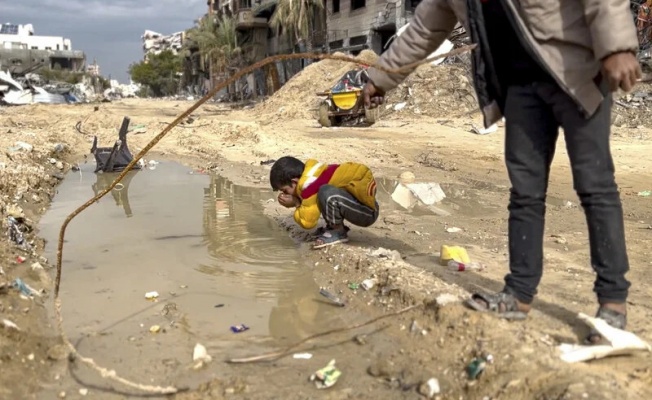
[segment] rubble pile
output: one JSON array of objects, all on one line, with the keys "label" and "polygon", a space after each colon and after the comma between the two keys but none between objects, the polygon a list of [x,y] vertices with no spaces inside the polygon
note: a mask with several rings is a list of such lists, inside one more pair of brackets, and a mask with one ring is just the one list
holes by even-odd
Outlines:
[{"label": "rubble pile", "polygon": [[92,86],[86,80],[77,84],[71,84],[66,82],[46,81],[39,75],[32,73],[21,76],[13,77],[10,72],[0,71],[0,104],[5,105],[23,105],[40,103],[51,104],[67,104],[92,101],[96,99],[96,94]]},{"label": "rubble pile", "polygon": [[471,78],[464,64],[442,64],[440,65],[423,65],[418,68],[399,86],[388,93],[385,99],[385,105],[381,115],[384,119],[401,118],[406,115],[424,115],[436,118],[447,117],[455,118],[477,110],[478,106]]},{"label": "rubble pile", "polygon": [[652,126],[652,113],[649,112],[652,108],[652,84],[648,83],[638,83],[632,93],[625,94],[619,97],[615,96],[615,103],[612,110],[612,123],[615,127],[622,128],[637,128],[640,126]]},{"label": "rubble pile", "polygon": [[[356,67],[357,64],[334,60],[324,60],[311,64],[289,80],[280,90],[256,108],[261,114],[271,115],[284,119],[311,119],[315,117],[315,112],[322,99],[315,94],[331,88],[344,74]],[[364,50],[355,58],[367,64],[374,64],[379,56],[370,50]],[[345,55],[339,52],[334,55]]]}]

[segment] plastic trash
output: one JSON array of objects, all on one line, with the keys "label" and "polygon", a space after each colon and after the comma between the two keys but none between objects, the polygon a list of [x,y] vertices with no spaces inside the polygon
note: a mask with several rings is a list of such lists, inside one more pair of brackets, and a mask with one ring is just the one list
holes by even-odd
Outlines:
[{"label": "plastic trash", "polygon": [[561,353],[561,359],[566,362],[572,363],[604,358],[610,356],[631,354],[638,351],[652,351],[652,346],[633,333],[618,329],[608,325],[606,321],[580,313],[578,317],[600,333],[600,334],[610,345],[583,345],[563,344],[558,347]]},{"label": "plastic trash", "polygon": [[447,234],[448,233],[458,233],[464,231],[460,228],[456,227],[450,227],[446,229]]},{"label": "plastic trash", "polygon": [[305,359],[307,360],[312,358],[314,356],[310,353],[296,353],[292,355],[294,359]]},{"label": "plastic trash", "polygon": [[465,248],[458,246],[454,246],[442,245],[440,253],[440,262],[443,266],[447,266],[449,261],[453,260],[459,262],[467,264],[471,261]]},{"label": "plastic trash", "polygon": [[369,290],[373,288],[375,286],[376,282],[374,279],[367,279],[363,281],[362,281],[360,285],[364,290]]},{"label": "plastic trash", "polygon": [[12,286],[18,290],[24,295],[29,297],[34,296],[39,296],[40,298],[40,292],[32,288],[28,285],[23,282],[20,278],[16,278]]},{"label": "plastic trash", "polygon": [[343,307],[345,306],[345,303],[338,297],[325,290],[324,288],[321,288],[319,293],[330,301],[334,304],[338,306]]},{"label": "plastic trash", "polygon": [[193,353],[193,361],[198,362],[210,362],[212,359],[210,355],[208,355],[207,350],[204,346],[198,343],[197,343],[194,348]]},{"label": "plastic trash", "polygon": [[155,334],[159,332],[160,332],[161,328],[159,325],[152,325],[149,329],[150,332]]},{"label": "plastic trash", "polygon": [[486,361],[481,358],[474,358],[468,366],[467,365],[466,371],[469,379],[473,380],[477,379],[484,370],[486,366]]},{"label": "plastic trash", "polygon": [[337,381],[341,375],[341,371],[335,367],[335,358],[329,362],[327,366],[321,369],[320,369],[310,376],[310,381],[314,382],[318,390],[319,389],[325,389],[333,386]]},{"label": "plastic trash", "polygon": [[231,326],[230,328],[233,333],[239,333],[244,332],[250,329],[249,327],[243,324],[241,324],[239,325]]},{"label": "plastic trash", "polygon": [[3,319],[2,322],[3,327],[7,329],[12,329],[17,330],[19,331],[20,329],[15,323],[7,319]]},{"label": "plastic trash", "polygon": [[352,290],[356,290],[358,289],[360,285],[357,283],[353,283],[353,282],[348,284],[348,288]]},{"label": "plastic trash", "polygon": [[158,292],[154,291],[150,291],[152,292],[148,292],[145,294],[145,298],[148,300],[154,300],[158,298],[159,296]]},{"label": "plastic trash", "polygon": [[419,389],[419,393],[428,398],[432,398],[440,393],[441,389],[440,388],[439,381],[435,378],[430,378],[429,380],[420,385]]},{"label": "plastic trash", "polygon": [[485,268],[482,264],[475,262],[464,263],[453,260],[450,260],[447,265],[448,269],[455,271],[461,272],[466,271],[481,271],[485,269]]}]

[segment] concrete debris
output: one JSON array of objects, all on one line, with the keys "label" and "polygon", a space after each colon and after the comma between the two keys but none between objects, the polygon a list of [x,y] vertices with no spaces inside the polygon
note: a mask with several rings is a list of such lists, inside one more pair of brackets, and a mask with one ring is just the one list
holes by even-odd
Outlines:
[{"label": "concrete debris", "polygon": [[438,183],[417,183],[401,184],[399,183],[390,197],[405,209],[411,209],[419,202],[420,202],[427,206],[431,206],[443,200],[446,196]]},{"label": "concrete debris", "polygon": [[71,84],[64,82],[57,82],[55,81],[45,82],[38,74],[30,73],[23,76],[14,78],[9,72],[4,71],[0,71],[0,103],[7,105],[24,105],[41,103],[44,104],[69,104],[92,101],[98,99],[89,81],[84,81],[77,84]]}]

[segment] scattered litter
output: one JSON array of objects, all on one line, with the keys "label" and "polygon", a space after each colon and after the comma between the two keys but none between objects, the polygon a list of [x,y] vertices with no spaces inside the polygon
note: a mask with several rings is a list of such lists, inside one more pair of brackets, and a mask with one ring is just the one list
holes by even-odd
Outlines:
[{"label": "scattered litter", "polygon": [[376,280],[374,279],[367,279],[363,281],[362,281],[360,285],[364,290],[368,290],[372,289],[375,285],[376,284]]},{"label": "scattered litter", "polygon": [[393,107],[394,111],[399,111],[403,109],[407,104],[407,102],[400,102],[402,103],[398,103]]},{"label": "scattered litter", "polygon": [[557,348],[561,351],[561,359],[566,362],[572,363],[604,358],[610,356],[631,354],[637,351],[647,351],[652,352],[652,346],[633,333],[622,330],[611,326],[601,319],[591,317],[581,312],[578,317],[600,333],[600,334],[610,345],[584,345],[562,344]]},{"label": "scattered litter", "polygon": [[385,249],[385,248],[380,247],[377,249],[373,250],[369,252],[369,255],[373,257],[384,258],[389,259],[387,260],[397,261],[402,259],[401,255],[398,251],[394,250]]},{"label": "scattered litter", "polygon": [[11,240],[22,249],[27,251],[31,250],[31,246],[25,239],[24,234],[26,229],[23,218],[15,218],[14,216],[10,216],[7,218],[8,224],[8,235]]},{"label": "scattered litter", "polygon": [[412,209],[419,201],[428,206],[433,205],[443,200],[446,196],[438,183],[411,183],[405,184],[399,183],[394,190],[391,196],[391,199],[406,209]]},{"label": "scattered litter", "polygon": [[244,332],[250,329],[249,327],[243,324],[241,324],[239,325],[231,326],[230,328],[233,333],[239,333]]},{"label": "scattered litter", "polygon": [[473,380],[477,379],[484,370],[486,366],[486,361],[481,358],[474,358],[471,362],[466,369],[469,379]]},{"label": "scattered litter", "polygon": [[356,290],[360,288],[358,287],[361,286],[357,283],[353,283],[353,282],[348,284],[348,288],[352,290]]},{"label": "scattered litter", "polygon": [[225,304],[218,304],[213,307],[217,308],[221,308],[225,306]]},{"label": "scattered litter", "polygon": [[652,192],[651,190],[648,190],[644,191],[638,192],[638,196],[644,197],[648,197],[652,196]]},{"label": "scattered litter", "polygon": [[24,263],[26,261],[26,257],[21,256],[17,256],[16,258],[16,262],[20,264]]},{"label": "scattered litter", "polygon": [[310,353],[296,353],[292,355],[294,359],[305,359],[307,360],[312,358],[314,356]]},{"label": "scattered litter", "polygon": [[455,295],[448,293],[443,293],[438,296],[437,295],[436,302],[439,306],[443,306],[454,303],[459,302],[460,299]]},{"label": "scattered litter", "polygon": [[484,135],[492,133],[497,131],[498,127],[496,123],[492,125],[488,128],[482,128],[472,124],[471,131],[476,134],[480,135]]},{"label": "scattered litter", "polygon": [[419,393],[424,396],[428,398],[432,398],[440,393],[441,389],[440,388],[439,381],[435,378],[430,378],[429,380],[421,384],[419,388]]},{"label": "scattered litter", "polygon": [[207,353],[207,349],[202,345],[198,343],[197,343],[194,348],[193,353],[193,361],[198,362],[196,361],[208,363],[212,360],[212,357]]},{"label": "scattered litter", "polygon": [[148,300],[154,300],[158,298],[159,296],[158,292],[154,291],[150,291],[152,292],[148,292],[145,294],[145,298]]},{"label": "scattered litter", "polygon": [[41,296],[40,292],[26,284],[19,278],[18,279],[17,277],[13,283],[13,287],[18,290],[24,295],[29,297],[36,296],[40,297]]},{"label": "scattered litter", "polygon": [[7,319],[3,319],[2,322],[3,327],[7,329],[13,329],[19,331],[20,331],[20,328],[13,322]]},{"label": "scattered litter", "polygon": [[471,262],[466,249],[460,246],[454,246],[442,245],[440,253],[440,262],[442,266],[447,266],[449,261],[453,260],[462,263],[467,264]]},{"label": "scattered litter", "polygon": [[161,328],[159,325],[152,325],[149,329],[150,332],[155,334],[156,333],[160,332]]},{"label": "scattered litter", "polygon": [[267,165],[272,165],[277,160],[271,159],[267,159],[269,160],[260,161],[260,165],[262,166]]},{"label": "scattered litter", "polygon": [[485,269],[485,265],[475,262],[464,263],[453,260],[450,260],[447,265],[449,270],[461,272],[466,271],[481,271]]},{"label": "scattered litter", "polygon": [[458,233],[464,231],[460,228],[456,227],[451,227],[446,229],[446,232],[451,233]]},{"label": "scattered litter", "polygon": [[338,297],[332,294],[323,288],[321,288],[319,294],[331,301],[333,303],[338,306],[343,307],[345,306],[345,303]]},{"label": "scattered litter", "polygon": [[317,371],[310,376],[310,381],[313,381],[318,389],[325,389],[333,386],[341,375],[341,371],[338,370],[335,366],[335,361],[334,359],[329,362],[327,366]]}]

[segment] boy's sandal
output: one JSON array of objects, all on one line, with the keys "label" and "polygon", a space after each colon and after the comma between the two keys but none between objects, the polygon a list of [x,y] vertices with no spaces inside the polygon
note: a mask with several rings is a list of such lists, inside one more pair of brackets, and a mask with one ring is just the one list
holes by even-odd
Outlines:
[{"label": "boy's sandal", "polygon": [[[327,227],[320,227],[313,232],[312,235],[315,240],[321,236],[329,230],[331,230]],[[350,230],[350,228],[348,226],[344,225],[344,229],[347,234]]]},{"label": "boy's sandal", "polygon": [[518,309],[518,304],[516,298],[511,294],[503,291],[498,293],[488,294],[477,293],[473,294],[471,298],[467,300],[465,304],[474,310],[482,312],[488,312],[505,319],[510,320],[523,320],[527,318],[527,313]]},{"label": "boy's sandal", "polygon": [[316,244],[313,247],[313,249],[318,249],[334,245],[340,243],[345,243],[349,241],[346,232],[341,232],[329,230],[323,234],[316,239],[321,242]]},{"label": "boy's sandal", "polygon": [[[596,314],[596,318],[602,319],[609,325],[615,328],[625,330],[627,323],[627,315],[614,310],[602,307],[601,306]],[[591,329],[590,333],[586,336],[586,342],[590,344],[599,344],[603,342],[603,338],[601,334],[595,329]]]}]

